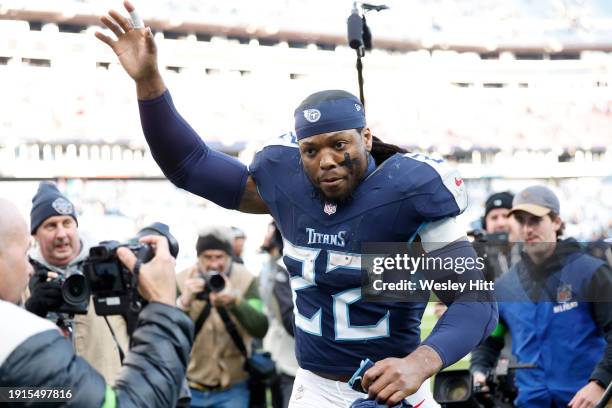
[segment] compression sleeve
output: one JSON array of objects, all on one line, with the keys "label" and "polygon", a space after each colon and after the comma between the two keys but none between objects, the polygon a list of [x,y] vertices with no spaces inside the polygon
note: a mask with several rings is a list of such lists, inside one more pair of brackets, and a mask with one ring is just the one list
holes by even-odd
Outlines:
[{"label": "compression sleeve", "polygon": [[[435,281],[444,282],[450,281],[467,284],[466,289],[451,294],[436,292],[439,298],[449,306],[447,310],[438,321],[432,332],[422,344],[431,347],[441,356],[443,367],[447,367],[466,355],[489,336],[498,323],[498,309],[491,292],[482,290],[470,290],[469,282],[484,280],[482,270],[477,268],[477,262],[465,262],[466,258],[476,260],[477,256],[471,244],[464,240],[454,242],[427,255],[431,257],[439,257],[443,259],[452,258],[456,265],[464,265],[462,273],[456,273],[456,270],[439,270],[431,272],[431,276]],[[472,268],[466,266],[473,263]]]},{"label": "compression sleeve", "polygon": [[139,108],[142,128],[153,157],[166,177],[178,187],[205,198],[221,206],[231,209],[237,209],[245,189],[248,173],[247,166],[230,156],[220,152],[210,149],[177,111],[168,90],[160,96],[151,100],[139,101]]}]

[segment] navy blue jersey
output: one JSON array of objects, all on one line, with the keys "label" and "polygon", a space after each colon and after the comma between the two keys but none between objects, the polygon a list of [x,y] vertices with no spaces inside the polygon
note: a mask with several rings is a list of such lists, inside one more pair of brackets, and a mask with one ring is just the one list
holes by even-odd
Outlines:
[{"label": "navy blue jersey", "polygon": [[290,274],[295,306],[296,354],[300,366],[307,370],[337,374],[352,374],[364,358],[376,361],[389,357],[404,357],[420,345],[420,322],[426,303],[364,302],[361,298],[361,247],[363,242],[410,242],[426,223],[460,214],[466,207],[467,201],[464,183],[457,172],[441,160],[435,160],[419,154],[394,155],[376,169],[372,159],[365,177],[346,203],[336,205],[324,202],[304,172],[295,135],[288,133],[264,147],[255,157],[248,170],[256,181],[259,192],[277,223],[285,240],[283,259]]}]

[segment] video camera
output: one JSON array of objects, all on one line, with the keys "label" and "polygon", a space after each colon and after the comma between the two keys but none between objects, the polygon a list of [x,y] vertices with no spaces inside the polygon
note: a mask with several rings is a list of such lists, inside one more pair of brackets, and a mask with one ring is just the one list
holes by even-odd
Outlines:
[{"label": "video camera", "polygon": [[[171,255],[176,258],[179,250],[178,242],[171,234],[167,225],[157,222],[140,230],[136,236],[123,243],[116,241],[101,241],[99,245],[90,248],[89,255],[79,266],[74,268],[57,278],[61,288],[62,302],[60,306],[49,311],[70,314],[87,314],[90,296],[92,296],[96,313],[101,316],[127,313],[130,308],[132,312],[139,312],[143,300],[138,293],[137,287],[138,277],[130,272],[121,262],[117,256],[116,252],[118,248],[125,247],[132,251],[141,262],[145,263],[153,258],[154,252],[150,245],[138,242],[141,237],[149,235],[162,235],[168,240]],[[46,266],[30,258],[31,263],[39,270],[50,271]]]},{"label": "video camera", "polygon": [[[467,232],[467,236],[474,238],[472,244],[478,256],[484,259],[485,265],[484,275],[486,280],[493,281],[507,271],[509,267],[510,248],[509,241],[509,235],[507,232],[487,233],[483,230],[478,229]],[[505,262],[499,262],[503,260]]]},{"label": "video camera", "polygon": [[514,383],[514,370],[536,368],[534,364],[509,364],[508,359],[500,359],[496,368],[487,376],[486,383],[487,388],[480,386],[473,385],[473,378],[470,370],[452,370],[439,372],[435,377],[433,395],[435,400],[444,408],[509,408],[514,407],[513,402],[518,394],[518,390]]}]

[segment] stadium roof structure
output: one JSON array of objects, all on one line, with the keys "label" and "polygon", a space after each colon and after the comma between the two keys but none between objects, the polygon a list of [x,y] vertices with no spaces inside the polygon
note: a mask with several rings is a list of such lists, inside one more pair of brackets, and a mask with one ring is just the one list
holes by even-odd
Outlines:
[{"label": "stadium roof structure", "polygon": [[[612,2],[605,0],[386,0],[389,10],[367,15],[373,34],[375,47],[400,50],[421,49],[445,49],[482,52],[512,51],[561,53],[565,51],[594,50],[612,51]],[[204,33],[252,38],[332,44],[346,44],[346,21],[353,4],[353,0],[275,0],[256,2],[249,0],[148,0],[137,3],[146,22],[157,30]],[[111,7],[119,8],[119,1],[81,0],[2,0],[0,4],[0,18],[6,18],[69,24],[98,24],[97,17]]]}]

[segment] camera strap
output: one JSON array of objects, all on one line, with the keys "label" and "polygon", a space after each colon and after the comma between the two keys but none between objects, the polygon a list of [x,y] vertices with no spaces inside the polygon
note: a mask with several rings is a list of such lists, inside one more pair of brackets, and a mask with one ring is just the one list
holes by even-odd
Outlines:
[{"label": "camera strap", "polygon": [[217,310],[219,314],[222,319],[227,331],[232,339],[236,346],[240,351],[246,359],[248,356],[246,348],[242,338],[241,337],[238,332],[235,323],[231,319],[226,309],[222,307],[218,307]]},{"label": "camera strap", "polygon": [[123,363],[125,356],[125,354],[120,345],[116,337],[114,330],[111,325],[107,317],[108,316],[104,316],[104,320],[106,321],[107,326],[108,326],[111,333],[113,339],[117,347],[120,359],[120,362],[123,367]]},{"label": "camera strap", "polygon": [[195,327],[194,336],[197,336],[203,325],[209,316],[212,307],[210,301],[208,301],[199,316],[195,323]]}]

